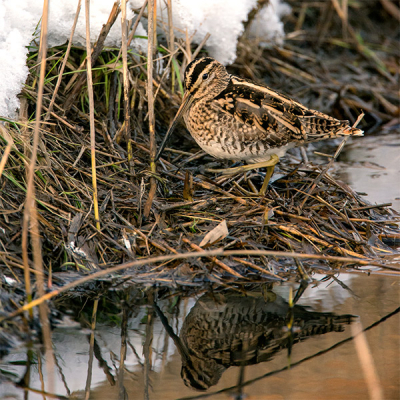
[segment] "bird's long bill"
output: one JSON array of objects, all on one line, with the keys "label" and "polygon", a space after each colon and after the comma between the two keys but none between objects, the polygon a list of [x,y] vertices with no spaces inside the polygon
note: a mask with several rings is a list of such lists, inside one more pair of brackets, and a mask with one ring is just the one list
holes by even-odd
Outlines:
[{"label": "bird's long bill", "polygon": [[165,147],[168,140],[168,139],[174,130],[180,118],[187,110],[191,104],[193,100],[193,96],[188,92],[186,92],[182,100],[182,103],[175,116],[170,127],[165,136],[162,142],[155,158],[155,161],[157,161],[161,155]]}]

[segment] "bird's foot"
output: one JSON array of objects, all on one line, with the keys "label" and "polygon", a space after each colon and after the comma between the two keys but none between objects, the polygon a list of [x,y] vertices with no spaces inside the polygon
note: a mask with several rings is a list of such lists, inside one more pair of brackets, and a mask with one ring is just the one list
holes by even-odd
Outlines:
[{"label": "bird's foot", "polygon": [[237,167],[222,169],[206,169],[207,172],[217,173],[221,173],[224,175],[233,175],[238,173],[245,172],[256,169],[261,168],[267,167],[268,168],[272,167],[272,169],[271,176],[269,176],[268,181],[272,175],[272,174],[274,166],[279,162],[279,158],[277,155],[273,154],[269,160],[257,163],[239,166]]}]

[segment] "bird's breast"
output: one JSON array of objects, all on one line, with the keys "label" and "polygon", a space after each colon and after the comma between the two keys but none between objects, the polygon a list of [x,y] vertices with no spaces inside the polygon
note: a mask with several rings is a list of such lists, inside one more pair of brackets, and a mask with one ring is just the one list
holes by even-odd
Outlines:
[{"label": "bird's breast", "polygon": [[238,144],[237,139],[235,121],[228,115],[223,115],[213,107],[212,102],[203,102],[205,103],[194,104],[184,116],[185,123],[190,133],[201,148],[209,154],[217,158],[224,159],[235,159],[235,150]]},{"label": "bird's breast", "polygon": [[277,154],[278,149],[269,147],[265,140],[266,132],[259,129],[253,124],[247,124],[222,108],[220,102],[215,100],[194,103],[184,116],[185,123],[191,135],[203,150],[216,158],[220,159],[243,160],[249,162],[258,162],[270,160],[272,154]]}]

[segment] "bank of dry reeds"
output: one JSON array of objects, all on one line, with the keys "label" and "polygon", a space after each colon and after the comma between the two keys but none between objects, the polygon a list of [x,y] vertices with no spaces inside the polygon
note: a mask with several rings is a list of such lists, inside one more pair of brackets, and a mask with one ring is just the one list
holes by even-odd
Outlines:
[{"label": "bank of dry reeds", "polygon": [[[175,39],[171,25],[165,29],[166,42],[157,42],[151,22],[149,53],[104,49],[104,40],[111,25],[119,22],[119,6],[115,6],[91,54],[93,105],[87,86],[85,49],[65,46],[48,50],[43,93],[43,108],[37,149],[32,147],[39,78],[38,53],[32,53],[28,60],[31,73],[23,91],[19,121],[8,121],[1,131],[4,167],[0,197],[1,217],[1,270],[23,283],[22,222],[28,187],[27,173],[32,154],[37,154],[34,178],[36,206],[45,278],[48,288],[57,289],[68,282],[72,287],[78,284],[65,276],[65,270],[77,279],[81,276],[86,280],[107,275],[110,271],[133,282],[192,285],[211,280],[218,283],[282,280],[298,274],[305,279],[314,269],[333,275],[340,267],[379,266],[400,271],[391,261],[397,252],[387,244],[399,243],[398,215],[386,205],[371,205],[350,188],[329,174],[325,165],[314,165],[312,157],[306,162],[295,153],[282,162],[265,197],[257,195],[262,178],[256,173],[228,177],[207,172],[207,167],[221,164],[198,149],[182,126],[156,166],[152,161],[155,153],[153,136],[159,143],[180,103],[184,67],[194,56],[204,54],[204,41],[201,45]],[[397,88],[399,52],[395,28],[398,23],[395,9],[388,7],[388,2],[353,3],[344,10],[337,1],[308,3],[291,0],[293,11],[286,24],[288,36],[282,48],[263,49],[245,32],[238,45],[238,59],[228,70],[236,74],[265,82],[270,86],[294,96],[308,106],[354,122],[362,109],[366,115],[359,125],[368,133],[392,131],[399,123],[399,102]],[[216,243],[203,248],[199,245],[204,236],[224,220],[229,233]],[[34,233],[31,228],[26,271],[34,272]],[[151,2],[139,12],[140,18],[156,17]],[[164,67],[161,73],[146,62],[152,58]],[[126,40],[132,40],[136,23],[131,20]],[[64,61],[65,69],[61,76],[58,68]]]}]

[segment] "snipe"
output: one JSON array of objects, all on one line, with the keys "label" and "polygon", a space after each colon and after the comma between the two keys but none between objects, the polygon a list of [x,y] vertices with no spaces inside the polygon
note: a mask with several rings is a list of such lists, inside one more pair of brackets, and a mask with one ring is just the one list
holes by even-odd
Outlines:
[{"label": "snipe", "polygon": [[[336,315],[332,313],[317,312],[300,305],[295,305],[292,309],[285,299],[271,291],[267,291],[262,294],[253,291],[248,295],[232,290],[208,293],[199,298],[186,317],[182,325],[178,336],[159,307],[155,305],[155,309],[166,331],[173,341],[182,359],[181,375],[186,385],[194,389],[203,391],[218,383],[224,371],[232,366],[238,366],[243,367],[268,362],[275,356],[285,349],[289,350],[295,345],[312,337],[316,340],[321,335],[333,332],[343,332],[346,325],[350,325],[354,321],[355,317],[351,315]],[[294,316],[291,323],[294,328],[291,332],[288,326],[290,315]]]},{"label": "snipe", "polygon": [[[363,136],[363,130],[350,127],[348,121],[342,121],[318,111],[309,109],[298,102],[266,86],[229,74],[221,63],[210,57],[193,60],[186,68],[184,82],[186,91],[179,109],[157,153],[156,160],[159,158],[180,117],[184,118],[187,128],[200,147],[209,154],[220,159],[242,160],[251,163],[240,170],[248,170],[267,166],[267,175],[259,193],[264,194],[275,165],[288,149],[311,142],[348,135]],[[237,171],[237,169],[229,169],[225,171]]]}]

